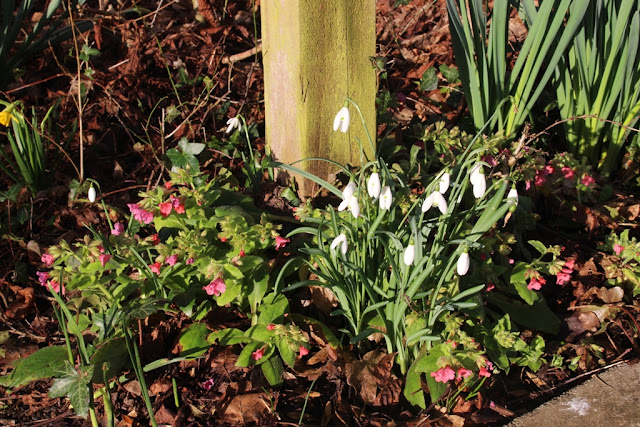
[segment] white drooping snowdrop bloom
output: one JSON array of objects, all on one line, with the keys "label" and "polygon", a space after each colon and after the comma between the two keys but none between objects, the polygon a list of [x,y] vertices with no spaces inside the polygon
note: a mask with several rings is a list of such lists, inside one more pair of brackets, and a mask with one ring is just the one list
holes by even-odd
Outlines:
[{"label": "white drooping snowdrop bloom", "polygon": [[438,190],[441,194],[445,194],[447,191],[449,187],[450,183],[450,174],[447,172],[445,172],[440,176],[439,181],[439,186]]},{"label": "white drooping snowdrop bloom", "polygon": [[507,196],[507,201],[509,201],[517,205],[519,200],[518,193],[516,189],[517,188],[511,188]]},{"label": "white drooping snowdrop bloom", "polygon": [[436,206],[440,211],[443,215],[447,213],[448,208],[447,203],[442,194],[437,191],[433,191],[424,201],[422,207],[422,212],[426,212],[431,209],[432,206]]},{"label": "white drooping snowdrop bloom", "polygon": [[91,203],[95,202],[96,198],[96,191],[94,187],[92,186],[91,186],[88,191],[88,199]]},{"label": "white drooping snowdrop bloom", "polygon": [[415,257],[415,246],[411,241],[410,243],[407,247],[404,252],[403,257],[404,264],[408,266],[412,265]]},{"label": "white drooping snowdrop bloom", "polygon": [[381,185],[378,172],[372,173],[367,182],[367,190],[370,197],[375,200],[379,197],[381,189]]},{"label": "white drooping snowdrop bloom", "polygon": [[343,254],[346,254],[348,247],[347,238],[345,234],[341,233],[335,238],[330,246],[331,250],[335,250],[340,244],[340,249]]},{"label": "white drooping snowdrop bloom", "polygon": [[237,116],[227,120],[227,127],[225,133],[229,134],[230,133],[235,129],[241,130],[242,129],[242,125],[240,120]]},{"label": "white drooping snowdrop bloom", "polygon": [[460,256],[457,262],[457,272],[460,276],[464,276],[468,271],[470,266],[470,258],[468,252],[464,251]]},{"label": "white drooping snowdrop bloom", "polygon": [[380,196],[380,209],[385,210],[389,210],[391,206],[392,202],[392,195],[391,190],[389,186],[385,186],[382,190]]},{"label": "white drooping snowdrop bloom", "polygon": [[352,181],[344,188],[342,195],[342,201],[338,207],[338,211],[343,211],[348,208],[356,219],[359,216],[360,210],[357,198],[355,195],[355,192],[357,188],[355,183]]},{"label": "white drooping snowdrop bloom", "polygon": [[478,199],[483,197],[486,191],[486,181],[482,164],[476,163],[471,169],[469,178],[473,188],[474,197]]},{"label": "white drooping snowdrop bloom", "polygon": [[350,121],[350,116],[349,109],[345,106],[339,111],[334,120],[333,126],[333,130],[337,132],[338,128],[341,132],[346,133],[349,127]]}]

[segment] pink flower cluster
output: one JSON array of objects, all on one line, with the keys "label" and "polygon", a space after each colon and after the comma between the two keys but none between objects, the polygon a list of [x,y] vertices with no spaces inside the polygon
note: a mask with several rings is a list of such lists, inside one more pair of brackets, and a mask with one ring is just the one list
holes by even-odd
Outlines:
[{"label": "pink flower cluster", "polygon": [[206,286],[202,288],[206,291],[207,295],[212,295],[219,296],[226,291],[226,285],[222,278],[217,278],[210,283]]},{"label": "pink flower cluster", "polygon": [[542,277],[532,277],[527,287],[530,290],[540,290],[542,286],[546,284],[546,280]]},{"label": "pink flower cluster", "polygon": [[[624,246],[618,245],[620,244],[615,244],[613,247],[614,252],[619,256],[624,250]],[[44,255],[43,256],[44,258]]]},{"label": "pink flower cluster", "polygon": [[282,237],[278,235],[276,237],[275,235],[275,240],[276,244],[275,249],[278,250],[286,246],[286,244],[290,242],[290,239]]},{"label": "pink flower cluster", "polygon": [[160,212],[162,216],[166,218],[174,209],[177,214],[181,214],[185,213],[185,208],[184,204],[180,200],[180,199],[176,197],[172,194],[170,197],[170,201],[159,204]]},{"label": "pink flower cluster", "polygon": [[125,232],[124,226],[123,224],[118,222],[114,224],[113,229],[111,232],[112,235],[116,236],[120,235]]},{"label": "pink flower cluster", "polygon": [[571,277],[572,272],[574,267],[575,261],[574,259],[568,259],[564,264],[561,271],[557,273],[557,277],[556,282],[557,285],[563,285],[569,282]]},{"label": "pink flower cluster", "polygon": [[[60,286],[59,282],[54,279],[51,279],[48,272],[41,272],[36,272],[39,281],[41,285],[46,287],[50,291],[57,293],[60,293],[61,286]],[[66,291],[63,285],[62,288],[62,295],[65,295]]]},{"label": "pink flower cluster", "polygon": [[130,211],[136,220],[142,223],[147,224],[151,223],[154,217],[152,213],[147,211],[143,209],[137,204],[128,204]]},{"label": "pink flower cluster", "polygon": [[[547,177],[554,173],[557,170],[551,165],[546,165],[543,169],[536,171],[536,175],[534,179],[534,186],[539,187],[545,184],[547,180]],[[576,170],[568,166],[564,166],[559,169],[564,179],[567,180],[571,180],[575,179]],[[581,183],[587,187],[592,185],[595,183],[595,179],[588,174],[584,174],[581,179]],[[531,186],[531,182],[527,181],[525,185],[525,189],[529,190]]]},{"label": "pink flower cluster", "polygon": [[462,367],[458,369],[457,374],[450,366],[446,366],[436,371],[431,373],[431,375],[435,380],[436,382],[440,382],[445,383],[455,379],[459,381],[472,375],[473,373],[472,371]]}]

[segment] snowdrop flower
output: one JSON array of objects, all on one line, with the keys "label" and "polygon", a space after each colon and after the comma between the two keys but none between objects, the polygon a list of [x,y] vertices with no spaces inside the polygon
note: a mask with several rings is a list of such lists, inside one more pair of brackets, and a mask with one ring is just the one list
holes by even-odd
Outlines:
[{"label": "snowdrop flower", "polygon": [[412,239],[409,244],[405,250],[403,256],[404,265],[409,266],[413,263],[415,256],[415,247]]},{"label": "snowdrop flower", "polygon": [[389,186],[385,186],[382,190],[380,196],[380,209],[385,210],[389,210],[391,206],[392,201],[392,197],[391,190]]},{"label": "snowdrop flower", "polygon": [[354,196],[350,198],[348,203],[348,207],[354,218],[358,218],[358,217],[360,213],[360,208],[359,206],[357,197]]},{"label": "snowdrop flower", "polygon": [[342,195],[343,200],[338,207],[338,211],[343,211],[348,208],[356,218],[359,216],[360,210],[358,203],[357,197],[355,195],[356,188],[356,184],[352,181],[344,188]]},{"label": "snowdrop flower", "polygon": [[446,171],[440,176],[439,181],[439,192],[442,194],[446,193],[449,187],[450,183],[450,174]]},{"label": "snowdrop flower", "polygon": [[96,199],[96,191],[94,187],[92,186],[91,186],[88,191],[88,200],[92,203],[94,203]]},{"label": "snowdrop flower", "polygon": [[483,197],[486,191],[486,181],[482,164],[476,163],[472,168],[470,172],[470,181],[473,187],[473,191],[474,197],[478,199]]},{"label": "snowdrop flower", "polygon": [[438,191],[434,191],[427,197],[423,203],[422,208],[422,212],[427,212],[433,206],[437,206],[443,215],[447,213],[448,208],[447,203],[442,194]]},{"label": "snowdrop flower", "polygon": [[515,188],[511,188],[509,192],[508,191],[507,200],[508,202],[512,202],[513,204],[517,205],[519,200],[517,191]]},{"label": "snowdrop flower", "polygon": [[473,188],[473,192],[475,199],[479,199],[483,197],[486,191],[486,182],[483,177],[482,179],[478,179],[476,183],[474,185],[472,182]]},{"label": "snowdrop flower", "polygon": [[466,249],[465,250],[460,256],[457,262],[457,272],[460,276],[464,276],[468,271],[470,266],[470,258],[468,253]]},{"label": "snowdrop flower", "polygon": [[242,125],[240,119],[237,117],[233,117],[227,121],[227,127],[225,133],[229,134],[230,133],[235,129],[241,130],[242,129]]},{"label": "snowdrop flower", "polygon": [[378,172],[373,172],[367,182],[367,190],[370,197],[375,200],[380,196],[381,186]]},{"label": "snowdrop flower", "polygon": [[470,181],[473,185],[474,184],[481,179],[485,180],[484,179],[484,174],[483,165],[480,163],[476,163],[471,169],[469,173],[470,177]]},{"label": "snowdrop flower", "polygon": [[341,132],[346,133],[348,129],[350,122],[350,114],[348,108],[345,106],[339,111],[334,120],[333,126],[333,130],[337,132],[338,128]]},{"label": "snowdrop flower", "polygon": [[347,239],[346,234],[342,233],[336,237],[333,241],[330,247],[332,251],[333,250],[335,250],[340,244],[340,249],[343,254],[346,254],[348,247]]}]

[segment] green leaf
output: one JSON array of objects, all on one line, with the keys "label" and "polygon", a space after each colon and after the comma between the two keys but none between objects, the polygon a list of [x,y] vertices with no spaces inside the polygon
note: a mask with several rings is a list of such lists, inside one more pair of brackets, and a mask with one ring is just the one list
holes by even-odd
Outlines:
[{"label": "green leaf", "polygon": [[284,362],[289,366],[293,368],[297,356],[297,352],[298,348],[294,342],[287,336],[283,336],[276,339],[276,345],[281,356]]},{"label": "green leaf", "polygon": [[533,305],[535,301],[536,297],[536,292],[527,288],[526,282],[515,282],[513,284],[520,297],[529,305]]},{"label": "green leaf", "polygon": [[226,346],[231,345],[242,343],[248,343],[252,341],[251,338],[247,337],[244,332],[238,329],[234,328],[226,328],[212,333],[207,337],[207,341],[212,344],[219,340],[220,345]]},{"label": "green leaf", "polygon": [[98,349],[91,358],[91,363],[94,367],[92,381],[97,384],[104,384],[103,374],[103,370],[106,371],[105,375],[108,380],[119,375],[126,366],[130,360],[130,357],[125,344],[124,338],[116,338],[104,342]]},{"label": "green leaf", "polygon": [[53,377],[56,371],[63,368],[68,359],[68,355],[66,346],[51,346],[40,349],[27,357],[14,362],[15,369],[7,376],[0,377],[0,385],[9,388],[19,387],[39,379]]},{"label": "green leaf", "polygon": [[454,83],[458,81],[459,79],[459,73],[457,68],[453,67],[451,67],[445,64],[440,64],[439,69],[445,79],[450,83]]},{"label": "green leaf", "polygon": [[201,143],[189,143],[187,139],[183,137],[179,140],[178,145],[181,151],[186,155],[191,155],[195,156],[201,153],[205,149],[205,144]]},{"label": "green leaf", "polygon": [[[259,349],[265,346],[265,343],[260,341],[252,341],[246,345],[238,357],[236,364],[236,366],[245,367],[249,366],[253,360],[252,354]],[[262,358],[255,362],[258,364],[266,362],[268,360],[264,358],[273,353],[273,346],[268,346],[269,348],[265,350],[265,353]]]},{"label": "green leaf", "polygon": [[207,337],[209,334],[209,330],[205,324],[201,323],[194,323],[181,332],[179,338],[179,342],[182,347],[182,351],[180,351],[179,356],[181,357],[196,358],[204,354],[210,346]]},{"label": "green leaf", "polygon": [[93,374],[94,366],[80,366],[77,371],[72,364],[66,361],[64,367],[57,370],[55,374],[56,378],[49,391],[49,396],[53,398],[67,396],[77,415],[81,417],[86,418],[88,414],[90,399],[89,393],[90,391],[89,385]]},{"label": "green leaf", "polygon": [[260,365],[263,373],[265,377],[268,381],[271,386],[281,385],[282,381],[282,376],[284,371],[284,367],[280,358],[276,356],[269,358],[264,364]]},{"label": "green leaf", "polygon": [[560,321],[550,309],[541,295],[536,292],[532,305],[526,305],[519,301],[511,299],[501,294],[492,294],[490,293],[485,296],[489,302],[499,307],[506,313],[508,313],[513,321],[518,324],[525,327],[552,334],[557,334],[560,326]]},{"label": "green leaf", "polygon": [[420,90],[427,92],[437,89],[438,85],[438,78],[436,74],[436,69],[433,67],[429,67],[423,74],[421,80],[418,82]]},{"label": "green leaf", "polygon": [[422,384],[421,373],[416,371],[416,366],[424,356],[420,356],[411,366],[407,373],[405,387],[403,393],[408,402],[423,409],[426,409],[426,404],[423,391],[422,390]]},{"label": "green leaf", "polygon": [[536,240],[529,240],[528,243],[532,246],[541,254],[545,254],[547,253],[547,249],[545,245],[541,242]]},{"label": "green leaf", "polygon": [[513,267],[510,278],[510,283],[522,282],[526,281],[525,273],[529,268],[529,264],[520,261]]},{"label": "green leaf", "polygon": [[284,315],[289,312],[289,304],[287,298],[281,294],[271,293],[264,298],[260,306],[260,314],[258,320],[258,322],[262,324],[277,323],[282,323],[284,319]]}]

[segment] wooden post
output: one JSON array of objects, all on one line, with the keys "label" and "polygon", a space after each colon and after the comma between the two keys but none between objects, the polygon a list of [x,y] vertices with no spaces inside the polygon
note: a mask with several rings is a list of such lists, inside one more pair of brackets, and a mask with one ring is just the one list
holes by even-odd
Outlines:
[{"label": "wooden post", "polygon": [[[375,114],[376,76],[370,57],[375,56],[375,0],[262,0],[261,5],[261,17],[265,89],[266,139],[275,160],[288,163],[311,157],[323,157],[345,164],[360,165],[361,145],[371,160],[372,156],[369,142],[356,109],[350,104],[351,124],[347,133],[333,131],[333,120],[348,96],[358,103],[375,144]],[[336,169],[325,162],[302,162],[296,165],[326,180]],[[304,196],[312,194],[313,184],[305,180],[301,182],[300,190]]]}]

